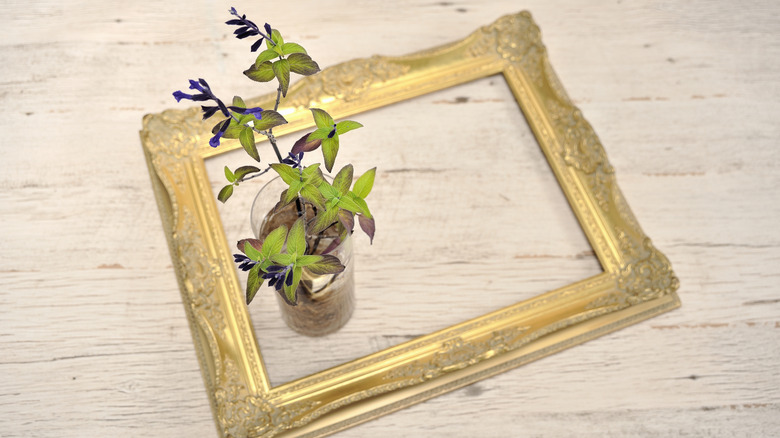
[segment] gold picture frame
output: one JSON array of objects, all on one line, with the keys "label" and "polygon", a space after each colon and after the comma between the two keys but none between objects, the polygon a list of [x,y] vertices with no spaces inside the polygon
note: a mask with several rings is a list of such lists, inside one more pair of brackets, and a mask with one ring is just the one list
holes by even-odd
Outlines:
[{"label": "gold picture frame", "polygon": [[[268,378],[206,172],[204,159],[240,147],[237,142],[227,142],[217,150],[207,146],[211,128],[200,120],[199,107],[145,116],[141,138],[194,342],[217,425],[222,436],[322,436],[444,393],[678,307],[677,280],[669,263],[640,228],[617,185],[614,172],[595,133],[565,93],[551,67],[537,27],[527,11],[501,18],[458,42],[400,58],[378,57],[349,61],[303,79],[292,87],[281,109],[290,123],[278,128],[277,136],[311,127],[309,106],[322,107],[337,119],[492,75],[503,74],[603,269],[603,273],[462,323],[274,388]],[[273,107],[274,94],[247,102],[253,106]]]}]

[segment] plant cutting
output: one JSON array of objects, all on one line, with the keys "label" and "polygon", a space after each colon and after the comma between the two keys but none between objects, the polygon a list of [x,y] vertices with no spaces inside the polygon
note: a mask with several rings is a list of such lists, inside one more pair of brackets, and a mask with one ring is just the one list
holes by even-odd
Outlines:
[{"label": "plant cutting", "polygon": [[[213,127],[209,145],[217,148],[223,139],[237,139],[248,155],[257,163],[262,162],[255,138],[259,134],[267,139],[277,160],[264,166],[253,164],[231,169],[227,166],[223,169],[228,183],[219,191],[218,200],[224,203],[232,196],[239,185],[272,170],[278,175],[280,190],[276,194],[260,193],[275,200],[255,236],[239,240],[237,244],[239,252],[233,255],[238,268],[247,273],[246,304],[250,304],[264,283],[275,289],[286,306],[309,308],[282,311],[289,326],[308,334],[324,334],[334,327],[317,330],[318,319],[331,321],[351,315],[352,279],[349,264],[351,257],[351,239],[356,221],[372,242],[375,231],[375,222],[365,199],[371,193],[377,168],[368,170],[355,180],[353,166],[347,163],[330,179],[323,174],[320,163],[305,165],[302,160],[305,154],[321,149],[325,168],[329,174],[333,170],[340,146],[340,138],[348,132],[363,127],[360,123],[349,120],[335,121],[324,109],[310,108],[316,129],[301,136],[283,156],[272,130],[288,121],[277,111],[290,86],[291,74],[309,76],[321,71],[318,65],[300,44],[285,41],[280,32],[267,23],[261,28],[231,7],[229,11],[233,18],[225,23],[235,27],[234,34],[238,39],[256,38],[249,49],[254,52],[266,45],[243,75],[259,83],[276,82],[276,98],[273,109],[247,106],[241,97],[235,96],[229,106],[218,98],[204,79],[190,80],[189,93],[178,91],[173,93],[174,99],[200,102],[204,120],[220,114],[223,118]],[[291,319],[310,319],[302,322],[314,329],[296,327],[291,324]],[[335,301],[332,296],[340,293],[334,285],[339,285],[345,298]]]}]

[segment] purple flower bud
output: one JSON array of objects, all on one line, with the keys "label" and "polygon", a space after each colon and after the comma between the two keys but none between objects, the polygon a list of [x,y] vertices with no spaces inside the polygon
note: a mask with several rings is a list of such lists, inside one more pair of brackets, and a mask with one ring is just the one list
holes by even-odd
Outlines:
[{"label": "purple flower bud", "polygon": [[287,277],[285,281],[285,283],[288,287],[292,286],[293,282],[293,274],[292,272],[288,272]]},{"label": "purple flower bud", "polygon": [[239,264],[238,268],[244,271],[248,271],[252,269],[258,262],[253,260],[246,256],[242,254],[233,254],[234,258],[234,262]]},{"label": "purple flower bud", "polygon": [[267,23],[264,24],[264,29],[265,29],[269,37],[270,37],[272,33],[272,29],[270,25]]},{"label": "purple flower bud", "polygon": [[225,119],[222,123],[218,132],[211,138],[209,142],[210,146],[215,148],[220,145],[220,140],[230,123],[230,119]]},{"label": "purple flower bud", "polygon": [[185,93],[181,91],[177,91],[173,93],[173,95],[177,102],[179,102],[183,99],[187,99],[192,100],[193,96],[189,94]]},{"label": "purple flower bud", "polygon": [[190,86],[189,88],[192,89],[202,92],[206,92],[205,91],[203,88],[197,81],[193,80],[189,80]]},{"label": "purple flower bud", "polygon": [[248,108],[244,110],[243,114],[250,114],[254,116],[258,119],[261,119],[261,113],[263,109],[259,107],[255,107],[253,108]]},{"label": "purple flower bud", "polygon": [[220,139],[223,135],[224,133],[223,131],[219,131],[209,140],[209,145],[214,148],[218,147],[220,144]]},{"label": "purple flower bud", "polygon": [[204,114],[203,115],[203,120],[205,120],[209,118],[215,114],[218,110],[219,108],[216,106],[201,106],[202,109]]},{"label": "purple flower bud", "polygon": [[256,41],[251,47],[251,52],[255,52],[261,45],[264,40],[262,37]]}]

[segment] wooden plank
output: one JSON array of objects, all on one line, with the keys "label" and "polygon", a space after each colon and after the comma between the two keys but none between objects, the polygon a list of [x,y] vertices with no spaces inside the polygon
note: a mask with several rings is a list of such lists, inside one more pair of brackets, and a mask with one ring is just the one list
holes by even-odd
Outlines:
[{"label": "wooden plank", "polygon": [[[647,233],[669,257],[681,281],[682,309],[344,432],[340,436],[771,436],[780,426],[780,353],[778,192],[780,91],[777,75],[780,46],[778,5],[766,0],[736,6],[728,2],[591,2],[586,6],[564,2],[399,1],[358,4],[341,0],[328,3],[296,1],[293,15],[278,7],[247,6],[246,14],[271,23],[308,48],[322,66],[374,54],[399,55],[452,41],[520,7],[530,9],[539,24],[555,70],[604,143],[625,195]],[[0,99],[2,103],[0,162],[0,379],[0,426],[3,436],[215,436],[215,429],[137,135],[142,115],[177,106],[169,94],[194,76],[206,77],[219,92],[252,96],[267,92],[239,75],[252,57],[221,23],[230,3],[40,1],[6,4],[0,28]],[[392,238],[405,230],[390,211],[373,248],[359,242],[359,281],[377,296],[360,301],[360,310],[375,321],[352,320],[341,346],[332,357],[319,354],[314,346],[301,345],[313,358],[298,370],[287,367],[301,353],[280,348],[289,339],[279,335],[269,368],[273,378],[284,381],[405,340],[447,322],[423,317],[441,312],[441,301],[431,297],[406,315],[385,315],[401,298],[390,293],[390,276],[370,269],[372,258],[401,253],[418,235]],[[571,229],[565,204],[544,201],[554,190],[530,157],[504,151],[523,171],[549,228],[527,223],[527,246],[517,253],[527,268],[513,272],[494,265],[486,273],[510,280],[547,278],[550,285],[595,268],[584,244]],[[506,101],[481,89],[467,87],[413,104],[440,123],[462,110],[489,114],[483,134],[442,134],[455,146],[462,139],[500,145]],[[450,155],[441,163],[424,148],[411,155],[381,155],[388,185],[409,179],[412,196],[443,174],[414,170],[467,164]],[[432,140],[423,127],[391,131],[396,112],[376,111],[355,138],[378,137],[379,142]],[[398,283],[447,276],[446,252],[419,250],[433,260],[424,272]],[[469,297],[451,293],[447,311],[455,320],[477,310]],[[364,167],[376,162],[375,154],[356,148],[349,159]],[[276,316],[270,304],[252,315],[256,323]],[[395,200],[391,191],[378,184],[377,199]],[[510,298],[509,290],[498,290],[490,307]],[[564,240],[551,238],[556,232],[569,233]]]}]

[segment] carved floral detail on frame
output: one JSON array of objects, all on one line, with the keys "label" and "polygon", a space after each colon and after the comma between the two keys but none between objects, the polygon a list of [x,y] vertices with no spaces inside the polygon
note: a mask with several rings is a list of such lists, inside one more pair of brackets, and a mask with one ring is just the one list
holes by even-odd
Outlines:
[{"label": "carved floral detail on frame", "polygon": [[407,65],[392,62],[383,57],[375,56],[369,59],[360,59],[339,64],[323,71],[318,75],[305,78],[294,90],[287,104],[294,108],[307,107],[325,97],[334,97],[348,102],[355,99],[372,86],[378,85],[407,73],[411,67]]},{"label": "carved floral detail on frame", "polygon": [[305,413],[314,409],[320,403],[316,401],[299,402],[281,406],[274,405],[263,398],[249,393],[237,367],[233,359],[225,358],[225,370],[215,392],[218,412],[216,416],[222,429],[227,437],[263,436],[268,437],[273,436],[283,431],[300,425],[300,419]]}]

